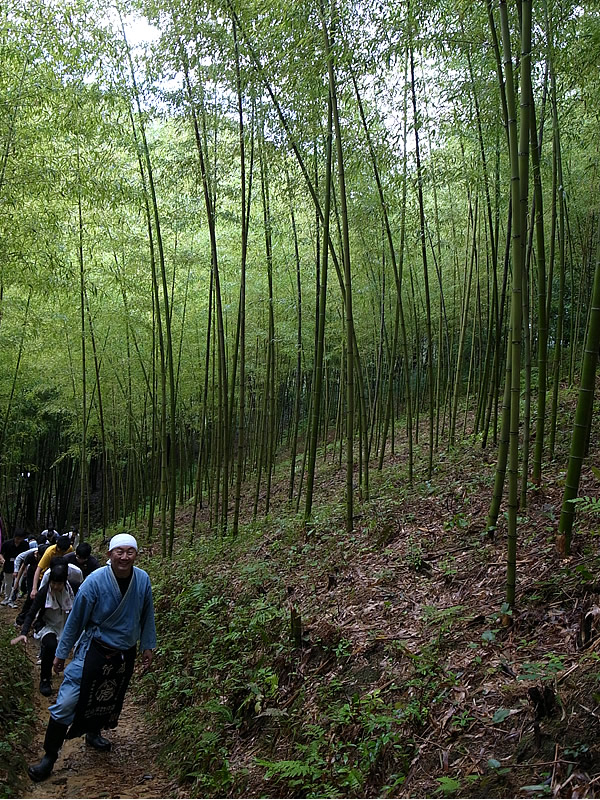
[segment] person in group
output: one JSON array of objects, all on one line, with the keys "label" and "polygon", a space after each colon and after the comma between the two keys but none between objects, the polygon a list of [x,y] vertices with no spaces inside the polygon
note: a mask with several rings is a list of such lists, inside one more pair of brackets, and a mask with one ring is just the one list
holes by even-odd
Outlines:
[{"label": "person in group", "polygon": [[51,545],[47,548],[39,562],[34,575],[33,584],[30,594],[33,600],[38,590],[41,577],[45,571],[49,568],[51,559],[56,556],[64,556],[68,553],[72,552],[72,548],[68,536],[59,536],[55,545]]},{"label": "person in group", "polygon": [[38,592],[48,583],[50,573],[53,567],[62,564],[66,566],[68,571],[67,578],[68,581],[74,594],[76,594],[84,578],[82,571],[76,564],[67,563],[65,556],[54,556],[51,560],[49,569],[45,571],[40,582]]},{"label": "person in group", "polygon": [[73,564],[81,569],[84,579],[88,577],[92,572],[100,567],[99,561],[95,557],[91,555],[91,545],[87,542],[83,542],[76,547],[75,551],[65,556],[66,563]]},{"label": "person in group", "polygon": [[[63,564],[67,569],[67,580],[70,586],[73,596],[77,593],[79,587],[84,578],[82,572],[76,565],[70,564],[66,564],[64,556],[54,556],[50,562],[49,568],[44,572],[39,586],[38,593],[48,584],[53,568]],[[22,626],[25,618],[33,602],[29,593],[24,608],[26,613],[21,612],[14,623],[18,626]],[[40,654],[37,663],[41,665],[41,647]]]},{"label": "person in group", "polygon": [[68,535],[71,541],[71,544],[74,549],[76,549],[80,542],[80,537],[78,532],[78,528],[75,526],[71,526],[71,528],[67,531],[66,535]]},{"label": "person in group", "polygon": [[21,553],[29,551],[29,546],[25,536],[25,532],[21,529],[17,529],[12,539],[5,540],[0,551],[0,564],[2,571],[4,598],[0,604],[10,606],[16,609],[16,604],[11,597],[13,588],[14,576],[14,565],[16,557]]},{"label": "person in group", "polygon": [[41,641],[40,693],[48,698],[52,693],[52,671],[58,640],[64,629],[67,618],[73,606],[74,595],[71,587],[67,579],[68,571],[67,565],[63,563],[52,565],[49,574],[49,581],[37,594],[26,616],[22,626],[20,635],[10,641],[14,645],[20,642],[27,643],[27,635],[35,619],[35,638]]},{"label": "person in group", "polygon": [[29,767],[28,772],[33,781],[42,781],[50,776],[65,738],[86,735],[86,743],[99,750],[106,751],[112,747],[110,741],[101,736],[101,729],[116,727],[127,687],[133,671],[137,645],[139,641],[144,672],[151,666],[156,637],[151,584],[146,572],[134,566],[138,551],[136,539],[128,534],[117,534],[109,542],[109,563],[91,573],[83,582],[75,598],[72,610],[58,645],[54,662],[54,670],[57,674],[63,671],[66,658],[75,644],[74,656],[66,669],[56,701],[50,708],[50,717],[45,735],[43,759],[38,763]]},{"label": "person in group", "polygon": [[29,555],[39,547],[35,540],[28,540],[28,550],[20,552],[15,559],[13,569],[13,587],[11,596],[11,600],[15,603],[18,598],[20,589],[22,597],[26,595],[26,567],[22,566],[25,560]]},{"label": "person in group", "polygon": [[57,531],[53,527],[51,523],[46,530],[42,531],[41,536],[44,537],[46,542],[51,545],[55,544],[57,539],[59,535]]},{"label": "person in group", "polygon": [[[30,594],[33,584],[34,575],[38,565],[39,560],[44,553],[48,546],[47,544],[38,544],[36,548],[32,548],[28,551],[19,555],[15,561],[15,568],[18,568],[17,581],[20,581],[23,573],[25,573],[26,589],[26,594],[25,603],[16,618],[15,623],[18,627],[21,627],[33,601]],[[19,567],[18,560],[23,559]]]}]

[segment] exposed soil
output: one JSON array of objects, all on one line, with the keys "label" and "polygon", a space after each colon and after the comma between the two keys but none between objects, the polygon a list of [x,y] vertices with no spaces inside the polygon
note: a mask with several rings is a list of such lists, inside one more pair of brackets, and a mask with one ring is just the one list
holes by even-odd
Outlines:
[{"label": "exposed soil", "polygon": [[[33,783],[24,771],[21,796],[28,798],[177,798],[182,796],[177,787],[156,765],[156,757],[160,744],[155,733],[146,727],[143,710],[136,705],[129,691],[117,729],[102,733],[113,742],[109,753],[101,753],[86,745],[84,737],[66,741],[50,778],[42,783]],[[39,667],[35,664],[38,651],[38,642],[30,636],[27,646],[35,689],[35,711],[37,722],[35,733],[25,755],[29,763],[35,763],[41,759],[49,705],[54,702],[61,678],[53,676],[54,695],[47,699],[36,690],[39,684]],[[17,611],[6,607],[0,607],[0,624],[13,626]],[[131,682],[136,680],[135,672]]]}]

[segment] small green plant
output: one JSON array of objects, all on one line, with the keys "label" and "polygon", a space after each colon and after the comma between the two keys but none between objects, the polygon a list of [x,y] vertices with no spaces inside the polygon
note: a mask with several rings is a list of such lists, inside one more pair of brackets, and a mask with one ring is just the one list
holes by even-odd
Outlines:
[{"label": "small green plant", "polygon": [[590,750],[590,746],[584,742],[576,742],[572,747],[564,749],[564,755],[575,760],[578,760],[582,758],[586,758],[588,755]]},{"label": "small green plant", "polygon": [[504,708],[500,708],[495,711],[491,721],[495,724],[499,724],[506,720],[510,715],[510,710]]},{"label": "small green plant", "polygon": [[284,760],[273,762],[260,759],[255,760],[257,764],[266,768],[265,779],[269,781],[274,779],[278,782],[285,782],[292,788],[303,787],[319,781],[327,764],[317,754],[317,742],[313,741],[309,747],[304,748],[304,760]]},{"label": "small green plant", "polygon": [[491,757],[488,761],[488,765],[495,774],[499,776],[503,776],[509,774],[511,770],[510,767],[502,767],[500,761]]},{"label": "small green plant", "polygon": [[460,779],[447,776],[444,776],[436,779],[438,781],[439,785],[435,792],[436,796],[451,797],[457,795],[460,791],[462,787]]},{"label": "small green plant", "polygon": [[[576,506],[580,511],[594,515],[600,515],[600,497],[581,496],[568,501]],[[600,470],[596,467],[592,466],[591,469],[596,479],[600,481]]]},{"label": "small green plant", "polygon": [[547,659],[533,662],[524,662],[522,667],[523,671],[517,678],[521,681],[541,681],[552,680],[561,672],[565,670],[564,657],[554,654],[550,654]]},{"label": "small green plant", "polygon": [[417,572],[422,567],[424,559],[422,547],[411,534],[408,539],[406,554],[406,560],[409,567]]},{"label": "small green plant", "polygon": [[382,787],[381,792],[381,797],[388,797],[394,794],[397,789],[405,782],[406,776],[402,774],[394,773],[388,778],[388,781],[385,786]]},{"label": "small green plant", "polygon": [[[467,645],[468,648],[474,651],[478,650],[480,646],[477,642],[469,642]],[[472,658],[472,662],[478,664],[482,664],[482,659],[481,655],[477,654]]]},{"label": "small green plant", "polygon": [[548,783],[540,783],[542,784],[529,785],[521,787],[522,791],[527,793],[533,797],[542,797],[549,796],[552,792],[552,786]]},{"label": "small green plant", "polygon": [[[579,512],[587,515],[593,518],[600,517],[600,497],[581,496],[568,501],[573,504]],[[600,535],[600,529],[598,529],[590,532],[595,535]]]},{"label": "small green plant", "polygon": [[396,578],[397,573],[395,569],[386,567],[379,571],[376,575],[377,581],[383,584],[388,584],[393,582]]},{"label": "small green plant", "polygon": [[438,608],[434,606],[424,606],[422,613],[423,619],[429,624],[439,624],[441,629],[445,632],[450,630],[456,620],[460,619],[464,606],[459,605],[443,608]]},{"label": "small green plant", "polygon": [[262,667],[256,672],[255,679],[248,684],[246,697],[239,706],[238,713],[244,713],[247,708],[256,715],[262,713],[268,702],[274,698],[277,693],[279,685],[279,680],[277,674],[273,672],[270,667]]},{"label": "small green plant", "polygon": [[348,658],[352,651],[352,642],[345,638],[341,638],[335,647],[334,650],[337,660],[342,660]]},{"label": "small green plant", "polygon": [[580,564],[576,567],[574,571],[578,576],[580,578],[581,582],[586,583],[592,581],[595,577],[593,572],[588,569],[585,565]]},{"label": "small green plant", "polygon": [[469,519],[461,512],[457,512],[459,513],[454,514],[452,518],[444,522],[444,527],[446,530],[459,529],[466,529],[469,525]]},{"label": "small green plant", "polygon": [[454,578],[457,573],[456,559],[452,556],[447,556],[439,562],[439,568],[443,575],[447,578]]},{"label": "small green plant", "polygon": [[476,719],[470,714],[468,708],[459,714],[453,717],[451,727],[456,730],[463,730],[469,727]]},{"label": "small green plant", "polygon": [[531,650],[536,646],[537,642],[537,638],[531,639],[526,638],[528,637],[521,637],[516,641],[518,641],[516,650]]}]

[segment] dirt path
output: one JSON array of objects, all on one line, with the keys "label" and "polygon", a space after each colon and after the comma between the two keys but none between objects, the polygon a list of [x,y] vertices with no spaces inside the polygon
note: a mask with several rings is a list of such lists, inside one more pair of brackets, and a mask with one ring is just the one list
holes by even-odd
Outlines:
[{"label": "dirt path", "polygon": [[[86,745],[83,737],[65,742],[51,777],[46,781],[35,784],[25,774],[21,795],[27,798],[175,798],[184,797],[174,781],[170,780],[157,766],[155,761],[159,745],[152,731],[145,726],[142,712],[131,699],[129,692],[116,730],[103,733],[113,744],[109,753],[101,753]],[[43,752],[43,742],[48,716],[48,708],[55,699],[61,678],[53,676],[53,695],[48,699],[39,694],[39,668],[36,664],[38,648],[37,641],[29,637],[27,651],[32,667],[35,695],[35,712],[38,722],[35,734],[26,753],[28,763],[38,762]],[[0,624],[13,626],[17,611],[0,606]],[[132,682],[140,674],[137,667]]]}]

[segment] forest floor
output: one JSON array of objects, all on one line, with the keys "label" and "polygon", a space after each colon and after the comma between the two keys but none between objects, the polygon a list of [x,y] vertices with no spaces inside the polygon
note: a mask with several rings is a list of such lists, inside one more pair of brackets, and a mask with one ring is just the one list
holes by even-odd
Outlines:
[{"label": "forest floor", "polygon": [[[286,537],[283,516],[287,483],[275,483],[272,509],[251,545],[238,551],[229,541],[220,556],[196,567],[226,588],[230,606],[246,604],[250,596],[269,598],[274,587],[285,588],[287,609],[302,616],[302,644],[295,657],[271,662],[274,690],[252,688],[241,704],[258,696],[254,720],[246,717],[230,741],[227,764],[234,781],[226,786],[229,797],[600,797],[600,519],[597,513],[578,513],[570,557],[561,557],[555,544],[568,456],[568,439],[557,449],[554,461],[545,465],[543,486],[529,488],[527,508],[519,512],[516,603],[509,615],[502,613],[506,590],[506,519],[502,513],[494,536],[485,531],[495,469],[495,448],[483,449],[471,439],[457,446],[452,454],[438,453],[433,479],[420,478],[408,487],[404,457],[390,458],[381,477],[372,472],[373,501],[358,507],[353,535],[343,533],[343,504],[321,507],[312,526],[297,525],[297,536]],[[599,497],[600,483],[591,467],[600,466],[600,438],[595,425],[590,456],[582,472],[579,496]],[[322,470],[319,493],[338,497],[344,469],[334,465]],[[236,701],[223,680],[214,690],[222,705],[235,710]],[[178,517],[181,530],[189,530],[189,511]],[[255,657],[265,673],[266,656]],[[203,796],[198,786],[191,793]]]},{"label": "forest floor", "polygon": [[[136,704],[129,691],[117,728],[105,734],[113,744],[109,753],[101,753],[86,745],[84,737],[65,741],[51,777],[43,782],[34,784],[25,773],[21,785],[20,797],[29,798],[177,798],[186,796],[168,776],[156,765],[155,757],[160,745],[145,719],[143,712]],[[48,699],[36,691],[39,683],[39,668],[36,664],[38,649],[37,642],[30,637],[27,646],[27,654],[30,661],[35,691],[34,712],[36,716],[35,734],[23,752],[28,764],[37,763],[43,754],[43,744],[48,716],[48,707],[54,701],[61,678],[53,676],[53,695]],[[12,626],[17,611],[0,605],[0,624]]]}]

